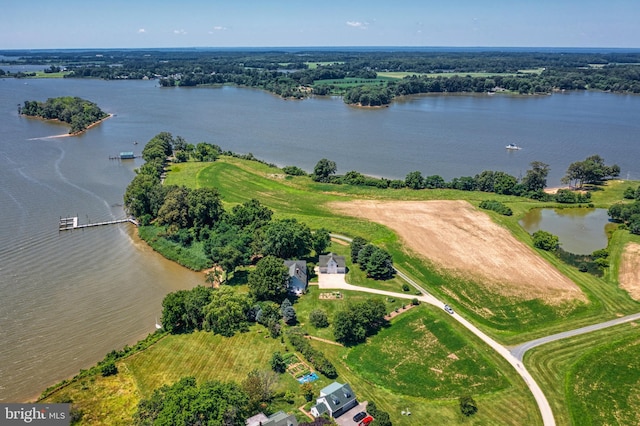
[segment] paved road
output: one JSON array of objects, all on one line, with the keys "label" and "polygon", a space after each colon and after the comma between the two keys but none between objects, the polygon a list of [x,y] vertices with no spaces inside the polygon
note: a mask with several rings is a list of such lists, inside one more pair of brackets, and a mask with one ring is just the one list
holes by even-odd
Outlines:
[{"label": "paved road", "polygon": [[[490,346],[509,362],[523,378],[536,400],[545,426],[554,426],[555,422],[551,408],[541,389],[522,363],[523,357],[528,350],[543,344],[594,331],[636,320],[640,320],[640,313],[630,315],[605,322],[576,329],[533,340],[514,347],[509,350],[485,334],[475,326],[455,312],[451,316]],[[343,278],[331,284],[339,287],[324,287],[328,288],[341,288],[385,295],[398,298],[413,298],[417,296],[379,290],[347,284]],[[429,293],[417,283],[402,272],[396,269],[397,275],[424,294],[416,298],[420,300],[438,307],[443,307],[444,303]],[[332,237],[346,241],[351,242],[351,238],[337,234],[331,234]]]},{"label": "paved road", "polygon": [[510,353],[519,360],[522,361],[526,351],[543,344],[575,336],[610,327],[632,321],[636,320],[640,320],[640,313],[637,313],[605,322],[584,327],[577,329],[559,333],[549,336],[544,337],[524,343],[515,347],[511,348]]},{"label": "paved road", "polygon": [[[544,394],[541,389],[519,359],[514,356],[507,348],[501,345],[458,314],[454,312],[451,316],[495,350],[512,365],[524,380],[532,393],[538,405],[544,426],[555,426],[555,420],[550,406]],[[411,295],[386,291],[351,285],[345,282],[343,276],[339,279],[331,278],[330,281],[323,282],[324,275],[319,274],[319,288],[335,288],[349,290],[353,290],[385,295],[398,298],[404,298],[413,299],[416,295]],[[418,299],[426,303],[442,308],[445,304],[429,293],[416,282],[400,271],[396,269],[397,275],[423,293]],[[337,234],[331,234],[332,237],[346,241],[351,242],[351,238]]]}]

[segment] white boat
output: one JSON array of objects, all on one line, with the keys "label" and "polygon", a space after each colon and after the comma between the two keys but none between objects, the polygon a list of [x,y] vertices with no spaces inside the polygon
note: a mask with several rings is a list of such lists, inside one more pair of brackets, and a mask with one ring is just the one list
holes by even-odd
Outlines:
[{"label": "white boat", "polygon": [[519,150],[522,148],[518,146],[515,144],[511,143],[507,145],[504,147],[508,150]]}]

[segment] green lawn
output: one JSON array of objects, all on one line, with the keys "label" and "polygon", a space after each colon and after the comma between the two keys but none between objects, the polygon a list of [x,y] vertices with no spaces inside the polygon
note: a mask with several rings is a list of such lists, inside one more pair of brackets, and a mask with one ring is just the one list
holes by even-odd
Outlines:
[{"label": "green lawn", "polygon": [[418,76],[439,77],[454,77],[452,76],[464,77],[469,76],[474,78],[479,77],[504,76],[514,76],[518,74],[540,74],[545,69],[541,68],[536,68],[534,69],[528,69],[518,70],[518,73],[501,73],[479,72],[453,72],[431,73],[400,72],[378,72],[378,77],[397,79],[401,79],[405,77],[414,75]]},{"label": "green lawn", "polygon": [[[640,306],[618,287],[617,270],[624,243],[640,240],[624,231],[612,232],[609,244],[611,267],[602,279],[579,272],[546,252],[538,253],[579,285],[589,299],[589,303],[552,307],[538,301],[510,300],[490,292],[482,283],[459,280],[433,267],[429,261],[406,249],[390,229],[372,222],[334,214],[327,203],[357,199],[402,200],[464,199],[476,206],[485,199],[496,199],[509,206],[515,215],[508,217],[486,212],[495,221],[530,246],[531,238],[517,222],[532,207],[556,207],[556,203],[545,204],[519,198],[484,193],[447,190],[397,190],[315,183],[308,177],[286,177],[281,170],[261,163],[223,156],[214,163],[185,163],[173,165],[165,183],[193,187],[218,187],[227,208],[254,198],[275,211],[277,218],[294,217],[315,229],[323,227],[340,234],[363,237],[391,252],[395,265],[443,300],[454,303],[455,309],[505,345],[517,343],[637,311]],[[339,381],[350,383],[361,400],[372,400],[389,413],[395,425],[411,425],[426,418],[431,423],[491,425],[496,424],[541,424],[541,420],[526,385],[504,360],[439,309],[422,305],[392,320],[392,326],[353,349],[312,340],[336,366]],[[241,381],[252,368],[267,369],[273,350],[285,351],[285,343],[267,337],[263,327],[254,325],[249,332],[226,338],[203,332],[166,337],[144,351],[117,362],[120,374],[108,378],[92,377],[77,380],[52,395],[47,401],[75,400],[90,416],[85,419],[97,423],[108,417],[111,424],[126,424],[139,401],[161,385],[191,374],[199,380],[219,379]],[[619,403],[609,410],[604,406],[594,423],[607,423],[615,416],[638,423],[627,408],[637,406],[637,377],[625,373],[630,368],[639,371],[635,362],[640,349],[629,333],[633,326],[627,325],[536,348],[524,359],[548,397],[560,424],[575,424],[585,406],[591,408],[602,396],[596,388],[606,389]],[[311,285],[307,294],[294,302],[300,324],[310,335],[333,340],[332,328],[317,329],[307,323],[310,311],[321,307],[331,317],[350,302],[363,301],[376,296],[343,290],[339,300],[321,300],[318,287]],[[402,293],[402,283],[399,279],[372,281],[348,261],[348,282]],[[626,184],[611,182],[601,191],[594,192],[593,203],[602,208],[620,199]],[[297,392],[294,405],[277,399],[272,408],[292,411],[302,403],[297,382],[289,375],[283,375],[278,390]],[[479,413],[470,419],[460,415],[457,397],[470,393],[478,403]],[[349,258],[349,247],[334,241],[330,249]],[[629,384],[615,394],[615,381],[630,375]],[[389,312],[407,302],[384,298]],[[596,363],[607,373],[596,376],[589,366]],[[324,377],[313,385],[316,391],[332,381]],[[240,270],[234,280],[241,284],[246,275]],[[399,413],[407,408],[413,413],[410,418]],[[620,364],[608,354],[618,353]]]},{"label": "green lawn", "polygon": [[638,363],[640,349],[638,339],[638,323],[628,323],[602,330],[550,343],[533,349],[525,355],[525,364],[545,393],[551,405],[558,425],[619,424],[638,424],[640,420],[638,416],[638,394],[637,390],[640,385],[640,367]]},{"label": "green lawn", "polygon": [[[554,308],[539,301],[525,301],[506,298],[491,291],[481,283],[462,280],[437,270],[426,260],[406,249],[391,230],[379,224],[333,213],[326,203],[359,199],[402,200],[464,199],[476,206],[485,199],[497,199],[513,209],[514,215],[509,217],[487,212],[491,218],[527,244],[532,245],[531,238],[519,224],[517,220],[531,208],[556,207],[557,203],[542,203],[511,196],[501,196],[489,193],[446,190],[429,190],[417,191],[409,189],[394,190],[346,185],[336,185],[313,182],[310,178],[285,176],[281,170],[256,162],[222,156],[216,163],[183,163],[173,167],[167,178],[166,184],[181,184],[191,187],[213,186],[218,188],[225,203],[229,206],[255,198],[275,211],[276,217],[293,217],[310,225],[312,229],[324,227],[333,232],[353,236],[362,236],[376,244],[384,246],[392,255],[397,266],[443,300],[454,302],[456,309],[466,315],[493,337],[507,344],[514,344],[545,335],[609,319],[620,314],[635,312],[640,305],[631,299],[611,281],[585,274],[561,262],[549,252],[538,251],[540,255],[578,284],[589,298],[589,304],[571,303]],[[401,288],[401,281],[377,282],[365,279],[356,268],[351,268],[352,274],[347,278],[350,283],[397,291]],[[603,206],[623,193],[624,187],[613,182],[593,194],[596,202]],[[612,240],[611,252],[617,253],[615,244],[617,240]]]}]

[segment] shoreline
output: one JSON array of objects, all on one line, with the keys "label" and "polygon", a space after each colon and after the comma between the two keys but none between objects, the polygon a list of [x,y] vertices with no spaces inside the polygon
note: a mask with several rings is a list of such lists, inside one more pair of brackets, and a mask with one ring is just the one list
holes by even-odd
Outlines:
[{"label": "shoreline", "polygon": [[[91,124],[81,131],[77,132],[57,135],[53,135],[44,137],[33,138],[29,140],[49,139],[69,137],[76,136],[80,135],[86,132],[86,131],[115,116],[116,115],[110,112],[107,116]],[[21,116],[26,117],[30,119],[36,119],[48,122],[60,123],[61,124],[66,125],[70,124],[57,119],[48,119],[41,117],[37,116],[33,116],[25,114],[18,114]]]}]

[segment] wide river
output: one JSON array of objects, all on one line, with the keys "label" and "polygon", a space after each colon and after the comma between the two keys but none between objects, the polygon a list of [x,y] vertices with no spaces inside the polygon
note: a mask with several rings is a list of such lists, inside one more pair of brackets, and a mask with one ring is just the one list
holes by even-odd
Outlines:
[{"label": "wide river", "polygon": [[[207,141],[238,153],[249,153],[279,165],[297,165],[309,171],[323,156],[337,162],[339,173],[355,170],[378,176],[401,179],[410,171],[419,170],[425,175],[438,174],[445,178],[473,175],[484,170],[501,170],[519,177],[535,159],[551,165],[549,185],[558,185],[569,164],[599,153],[608,164],[619,164],[624,178],[640,179],[640,142],[640,97],[597,93],[572,93],[535,97],[487,96],[424,96],[404,99],[385,108],[371,110],[348,107],[337,98],[320,98],[289,102],[257,90],[230,88],[161,89],[154,81],[42,80],[0,79],[0,367],[0,402],[21,401],[36,397],[44,388],[96,363],[109,351],[133,343],[153,330],[165,293],[205,282],[202,276],[164,260],[137,239],[132,225],[124,224],[58,233],[59,216],[78,216],[81,223],[123,218],[122,195],[141,160],[122,162],[107,159],[123,151],[140,152],[145,142],[162,130],[185,137],[191,143]],[[46,138],[67,133],[67,127],[18,116],[16,107],[26,101],[67,95],[87,98],[115,116],[82,135],[68,138]],[[511,153],[503,147],[512,142],[524,148]]]}]

